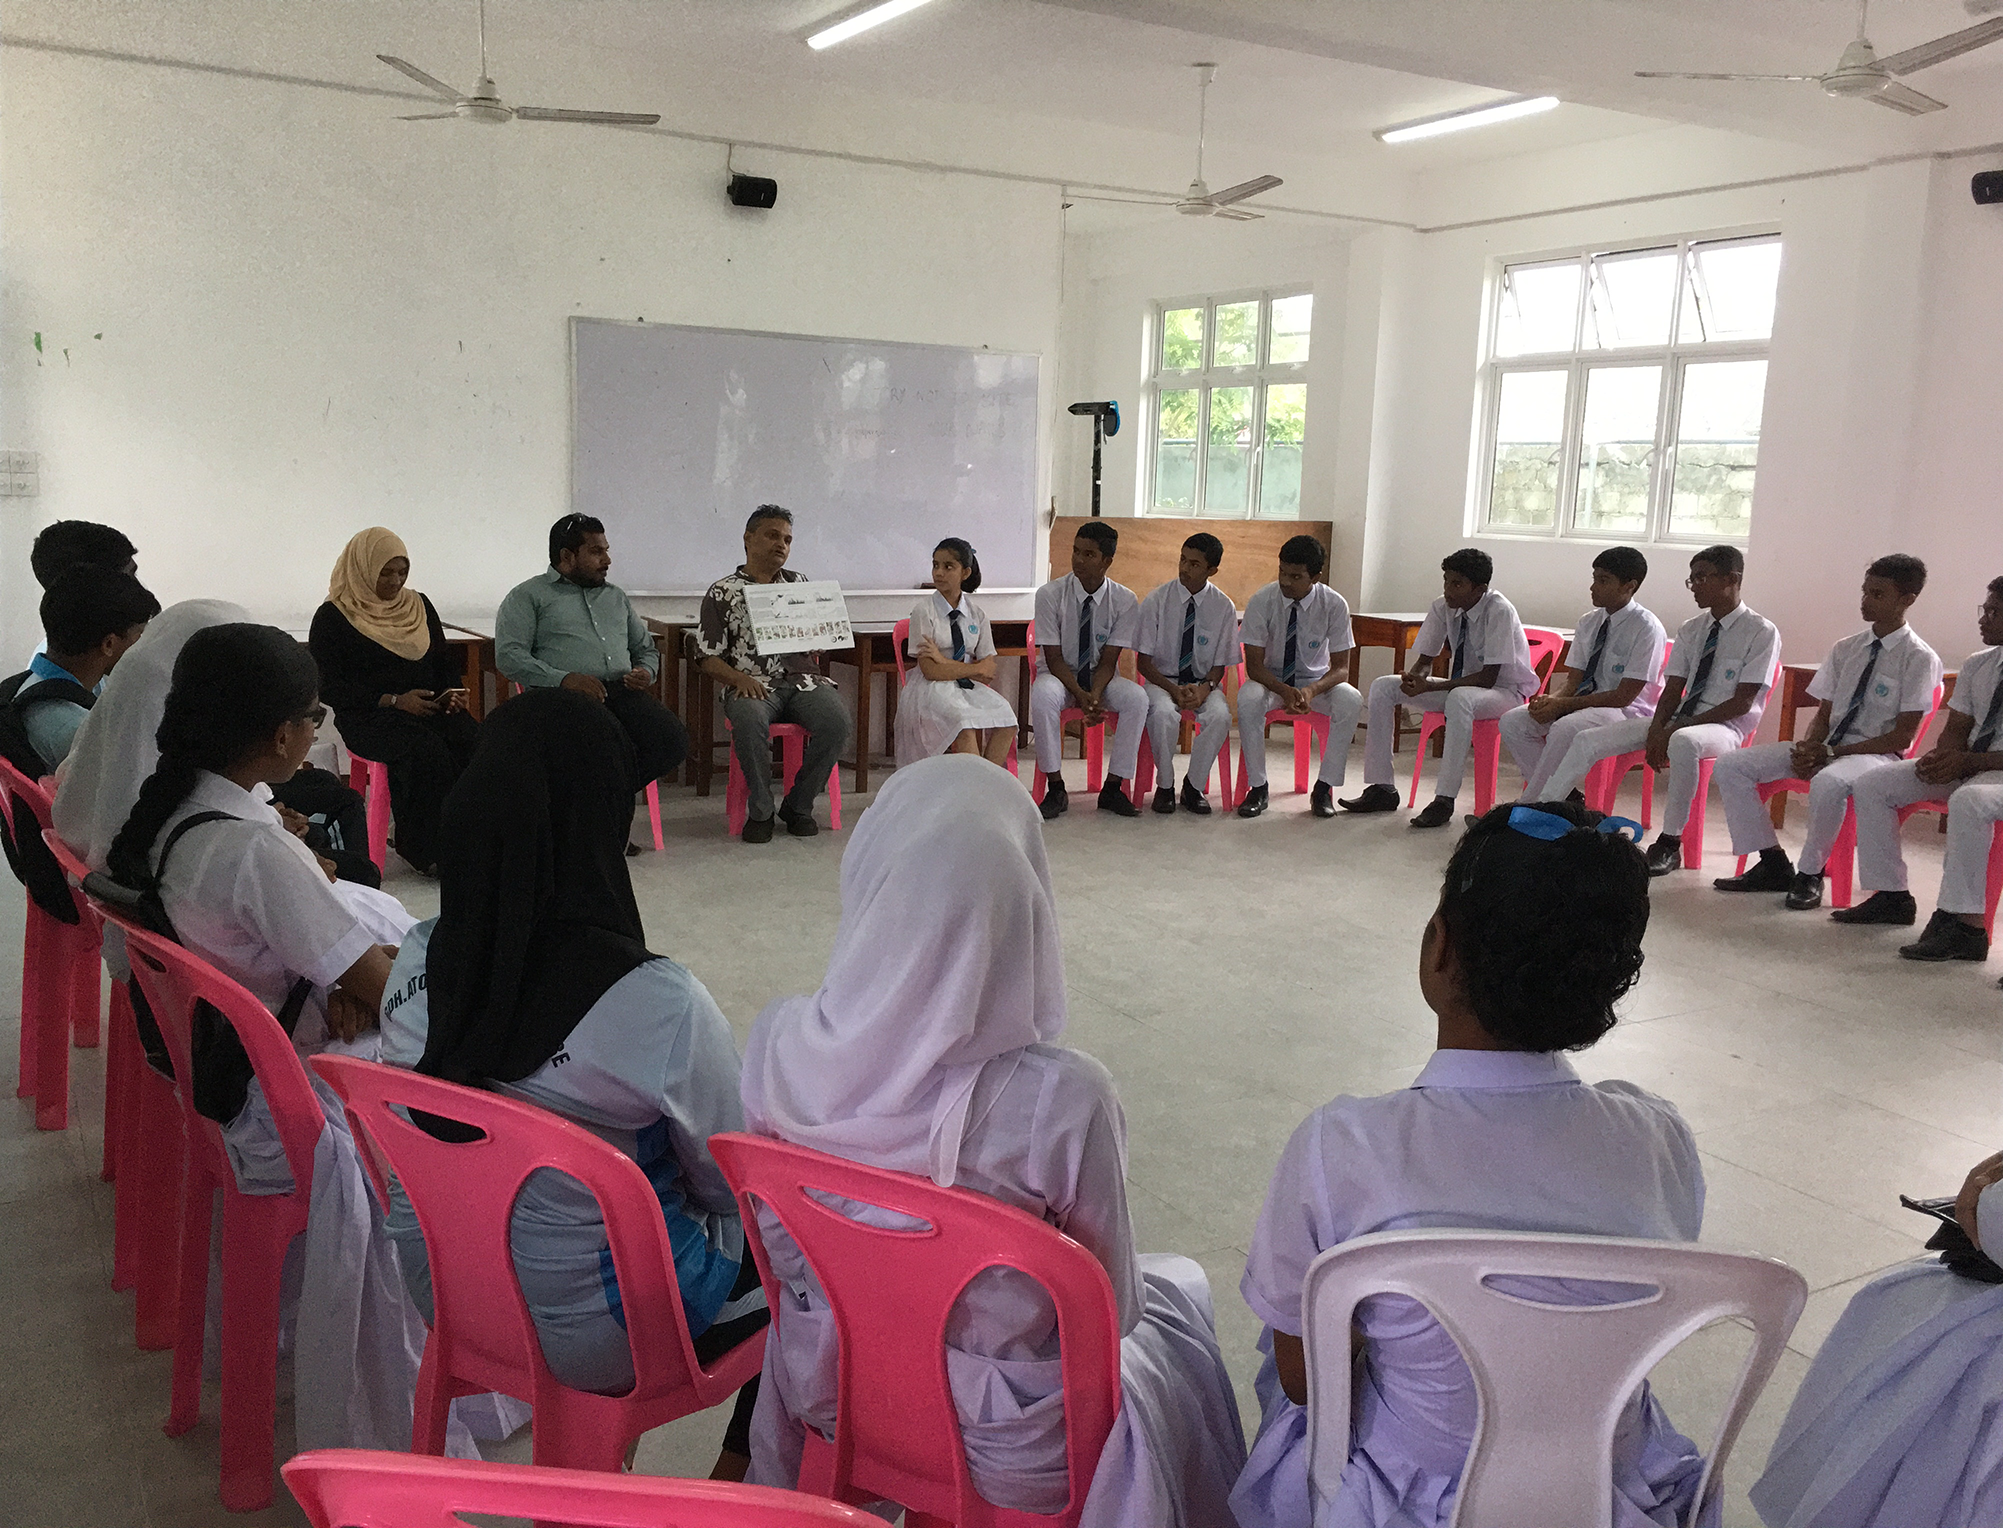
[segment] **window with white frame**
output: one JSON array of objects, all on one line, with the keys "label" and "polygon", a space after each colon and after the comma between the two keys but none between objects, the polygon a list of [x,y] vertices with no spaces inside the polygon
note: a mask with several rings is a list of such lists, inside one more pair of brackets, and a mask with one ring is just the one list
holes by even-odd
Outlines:
[{"label": "window with white frame", "polygon": [[1295,518],[1299,516],[1313,294],[1298,292],[1164,304],[1155,311],[1147,405],[1149,418],[1147,513],[1166,516]]},{"label": "window with white frame", "polygon": [[1575,255],[1506,265],[1496,286],[1486,339],[1478,441],[1473,470],[1478,529],[1497,534],[1694,543],[1741,542],[1749,535],[1781,246],[1777,234]]}]

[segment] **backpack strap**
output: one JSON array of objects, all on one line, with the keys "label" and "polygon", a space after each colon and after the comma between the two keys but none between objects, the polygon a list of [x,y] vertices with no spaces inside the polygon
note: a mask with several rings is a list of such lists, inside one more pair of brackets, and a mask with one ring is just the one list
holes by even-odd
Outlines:
[{"label": "backpack strap", "polygon": [[48,701],[67,701],[88,710],[93,708],[97,698],[96,693],[70,678],[45,678],[31,686],[24,683],[29,674],[4,700],[18,712]]}]

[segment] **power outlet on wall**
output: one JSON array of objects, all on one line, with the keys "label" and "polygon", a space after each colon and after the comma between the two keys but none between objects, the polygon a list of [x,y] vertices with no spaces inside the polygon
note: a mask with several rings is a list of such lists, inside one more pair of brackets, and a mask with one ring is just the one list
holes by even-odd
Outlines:
[{"label": "power outlet on wall", "polygon": [[39,493],[39,453],[23,451],[0,451],[0,497],[36,497]]}]

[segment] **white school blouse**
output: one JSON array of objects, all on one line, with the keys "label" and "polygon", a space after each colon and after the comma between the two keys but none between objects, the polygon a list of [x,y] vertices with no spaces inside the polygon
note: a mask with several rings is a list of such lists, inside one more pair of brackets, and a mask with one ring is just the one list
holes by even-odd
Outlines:
[{"label": "white school blouse", "polygon": [[1248,602],[1240,632],[1240,645],[1261,647],[1266,667],[1277,676],[1282,672],[1289,613],[1298,607],[1296,681],[1316,682],[1327,673],[1334,655],[1354,647],[1348,603],[1331,585],[1315,583],[1299,602],[1286,600],[1277,581],[1260,588]]},{"label": "white school blouse", "polygon": [[1088,596],[1093,602],[1093,650],[1095,661],[1107,645],[1133,649],[1137,639],[1139,601],[1132,591],[1109,578],[1089,595],[1074,573],[1041,586],[1036,595],[1034,621],[1038,647],[1058,646],[1066,662],[1076,665],[1080,614]]},{"label": "white school blouse", "polygon": [[[1742,603],[1723,620],[1713,664],[1694,714],[1701,714],[1733,698],[1740,683],[1757,684],[1762,686],[1747,714],[1728,723],[1743,739],[1756,732],[1781,654],[1781,636],[1773,623]],[[1683,678],[1687,691],[1678,706],[1679,712],[1688,700],[1688,682],[1697,670],[1714,616],[1706,609],[1686,621],[1675,636],[1675,646],[1665,666],[1663,678]]]},{"label": "white school blouse", "polygon": [[1197,601],[1192,664],[1196,680],[1207,679],[1213,668],[1235,665],[1241,658],[1238,613],[1229,596],[1211,582],[1194,597],[1177,579],[1159,586],[1141,602],[1138,624],[1137,650],[1150,656],[1163,674],[1174,680],[1179,672],[1182,630],[1190,599]]},{"label": "white school blouse", "polygon": [[[1626,679],[1640,677],[1644,686],[1622,714],[1632,717],[1651,715],[1660,694],[1666,635],[1660,619],[1634,600],[1612,614],[1595,606],[1578,619],[1566,665],[1580,672],[1580,684],[1593,680],[1596,694],[1614,691]],[[1588,672],[1603,627],[1609,627],[1605,650],[1599,655],[1598,669]]]},{"label": "white school blouse", "polygon": [[[1881,649],[1858,714],[1845,736],[1829,742],[1855,743],[1889,733],[1900,714],[1915,711],[1923,714],[1929,710],[1944,667],[1937,655],[1907,624],[1881,640]],[[1838,641],[1818,669],[1807,691],[1814,700],[1831,702],[1830,728],[1833,735],[1848,712],[1857,684],[1869,663],[1874,633],[1868,628]]]},{"label": "white school blouse", "polygon": [[1443,596],[1433,600],[1411,650],[1422,657],[1435,657],[1458,636],[1466,619],[1467,653],[1462,674],[1472,674],[1492,664],[1499,667],[1495,688],[1525,697],[1535,694],[1540,686],[1520,619],[1511,602],[1492,588],[1465,612],[1450,610]]},{"label": "white school blouse", "polygon": [[[953,642],[950,616],[954,608],[935,590],[920,602],[911,613],[906,648],[908,657],[916,659],[927,635],[933,639],[942,658],[953,659]],[[965,661],[976,662],[996,655],[996,647],[989,619],[970,596],[963,594],[959,606],[963,637],[968,651]]]}]

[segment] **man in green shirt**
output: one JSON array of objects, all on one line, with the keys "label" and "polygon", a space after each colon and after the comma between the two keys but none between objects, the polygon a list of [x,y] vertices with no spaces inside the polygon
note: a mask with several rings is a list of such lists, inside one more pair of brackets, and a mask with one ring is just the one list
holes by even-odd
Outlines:
[{"label": "man in green shirt", "polygon": [[678,767],[687,754],[688,738],[681,721],[649,693],[658,676],[659,653],[647,628],[624,591],[606,580],[612,560],[604,525],[594,517],[573,513],[554,523],[549,534],[550,568],[510,590],[496,615],[496,662],[501,674],[526,688],[561,686],[604,703],[632,740],[638,757],[635,791]]}]

